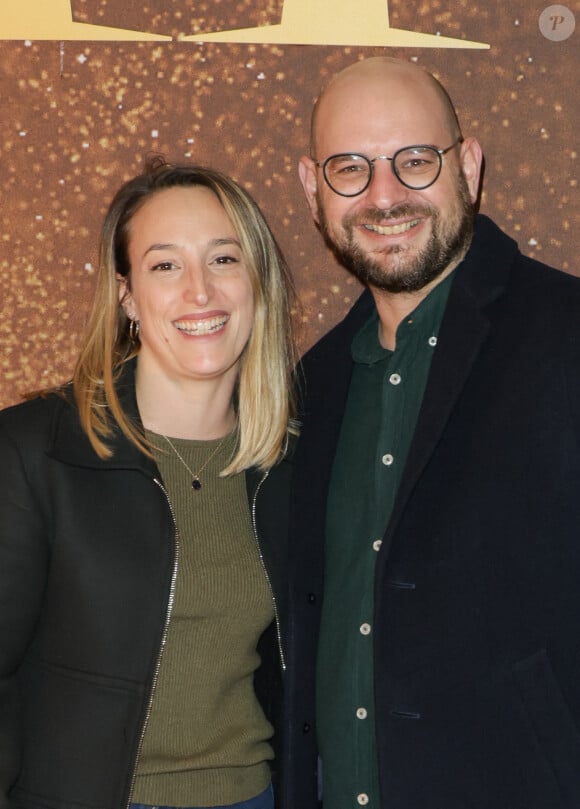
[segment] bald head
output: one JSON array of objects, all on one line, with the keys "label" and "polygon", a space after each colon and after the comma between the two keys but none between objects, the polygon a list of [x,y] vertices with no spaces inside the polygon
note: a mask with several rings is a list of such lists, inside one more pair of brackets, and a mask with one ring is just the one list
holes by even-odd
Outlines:
[{"label": "bald head", "polygon": [[461,135],[460,127],[453,104],[445,89],[431,74],[411,63],[388,57],[374,57],[354,63],[337,74],[322,92],[314,107],[311,126],[311,154],[319,159],[325,155],[319,154],[320,134],[337,111],[356,116],[363,127],[365,120],[365,112],[370,112],[372,105],[377,103],[393,107],[394,119],[406,111],[411,116],[414,109],[423,109],[425,113],[440,120],[452,139]]}]

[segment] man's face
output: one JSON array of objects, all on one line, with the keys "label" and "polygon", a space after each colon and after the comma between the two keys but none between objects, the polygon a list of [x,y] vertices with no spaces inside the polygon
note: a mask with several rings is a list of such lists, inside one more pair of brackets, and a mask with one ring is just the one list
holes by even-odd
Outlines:
[{"label": "man's face", "polygon": [[[338,227],[330,221],[320,194],[317,199],[320,226],[322,234],[343,265],[365,285],[393,293],[418,291],[427,286],[464,255],[472,235],[474,210],[463,174],[457,172],[455,197],[443,209],[430,202],[403,202],[386,209],[368,206],[363,210],[345,214]],[[424,243],[415,241],[414,235],[399,237],[422,224],[425,220],[429,221],[429,235]],[[372,245],[368,243],[375,237],[370,235],[366,240],[358,238],[360,229],[383,236],[382,244]],[[407,231],[398,232],[402,222]]]},{"label": "man's face", "polygon": [[[313,215],[327,241],[342,262],[362,283],[376,289],[394,293],[422,290],[461,260],[470,242],[479,175],[479,162],[476,167],[472,158],[473,141],[452,148],[443,158],[442,170],[436,182],[425,190],[412,190],[401,184],[393,172],[391,160],[375,161],[372,182],[363,193],[354,197],[344,197],[335,193],[324,180],[322,169],[304,157],[301,172]],[[421,144],[446,149],[457,136],[438,96],[424,80],[410,83],[398,75],[388,79],[381,75],[380,80],[351,81],[331,91],[319,110],[317,120],[316,157],[319,162],[336,153],[358,153],[372,159],[379,155],[391,156],[402,147]]]}]

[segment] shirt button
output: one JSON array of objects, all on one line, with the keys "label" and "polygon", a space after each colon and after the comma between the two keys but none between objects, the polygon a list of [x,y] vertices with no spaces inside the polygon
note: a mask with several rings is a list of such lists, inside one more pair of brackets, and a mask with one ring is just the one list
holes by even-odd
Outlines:
[{"label": "shirt button", "polygon": [[385,466],[389,466],[393,464],[394,460],[394,456],[389,453],[387,453],[382,456],[382,462]]},{"label": "shirt button", "polygon": [[360,632],[361,634],[366,636],[370,634],[371,632],[371,625],[368,623],[363,623],[360,627]]},{"label": "shirt button", "polygon": [[369,798],[367,794],[365,793],[360,793],[357,797],[357,803],[361,806],[366,806],[369,802]]},{"label": "shirt button", "polygon": [[389,378],[389,382],[393,385],[399,385],[401,381],[401,376],[397,373],[392,373]]},{"label": "shirt button", "polygon": [[379,551],[382,545],[382,539],[378,539],[373,542],[373,550],[377,552]]},{"label": "shirt button", "polygon": [[356,714],[357,718],[361,720],[363,720],[367,718],[367,710],[363,707],[361,707],[357,709]]},{"label": "shirt button", "polygon": [[433,347],[435,347],[437,344],[437,337],[435,336],[431,336],[428,340],[428,344]]}]

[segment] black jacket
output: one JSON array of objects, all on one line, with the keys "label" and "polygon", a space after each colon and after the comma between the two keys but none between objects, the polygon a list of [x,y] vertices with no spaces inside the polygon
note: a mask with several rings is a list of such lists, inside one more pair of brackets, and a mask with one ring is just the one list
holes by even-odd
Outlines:
[{"label": "black jacket", "polygon": [[[0,806],[52,809],[123,809],[129,801],[133,772],[167,618],[170,589],[175,573],[175,525],[157,466],[118,433],[115,437],[113,458],[100,461],[79,425],[76,408],[60,396],[52,395],[5,410],[0,417]],[[261,552],[275,597],[280,624],[267,630],[261,642],[263,661],[256,683],[265,709],[276,726],[276,743],[281,695],[281,646],[285,633],[285,514],[289,465],[286,460],[264,477],[248,472],[248,494],[255,517]],[[127,408],[136,414],[131,367],[127,369],[121,394]]]},{"label": "black jacket", "polygon": [[[488,219],[479,216],[471,249],[455,273],[415,433],[394,509],[377,557],[373,624],[376,733],[382,809],[577,809],[580,805],[580,280],[523,257],[515,244]],[[323,585],[325,506],[329,476],[351,374],[350,342],[374,306],[367,291],[344,320],[310,351],[303,362],[305,399],[302,435],[296,455],[289,542],[292,577],[288,692],[293,715],[290,750],[297,808],[306,809],[316,806],[315,681],[314,664]]]}]

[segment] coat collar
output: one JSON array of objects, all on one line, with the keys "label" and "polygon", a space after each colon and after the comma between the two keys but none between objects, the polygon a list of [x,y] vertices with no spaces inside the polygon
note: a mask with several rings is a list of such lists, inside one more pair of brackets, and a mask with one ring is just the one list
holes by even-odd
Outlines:
[{"label": "coat collar", "polygon": [[454,287],[461,289],[471,298],[474,307],[482,309],[502,294],[509,280],[512,265],[519,252],[518,244],[500,229],[490,218],[480,214],[475,219],[474,235],[469,249],[464,259],[457,269]]},{"label": "coat collar", "polygon": [[[64,390],[64,395],[56,397],[55,413],[47,453],[51,457],[70,465],[95,469],[140,469],[148,474],[159,475],[155,462],[139,451],[123,434],[118,427],[114,426],[112,438],[108,442],[114,452],[110,459],[100,459],[93,449],[87,436],[80,423],[71,385]],[[142,427],[136,399],[135,382],[136,358],[124,364],[117,386],[117,392],[124,411],[138,426]],[[264,477],[264,473],[258,470],[247,470],[248,492],[251,498]],[[287,463],[293,454],[296,441],[295,436],[289,435],[288,448],[281,463]]]},{"label": "coat collar", "polygon": [[[518,254],[517,244],[485,216],[479,215],[476,220],[473,240],[466,256],[455,272],[419,417],[390,524],[395,525],[413,487],[431,455],[490,329],[488,309],[503,293],[509,281],[512,266]],[[324,505],[335,450],[340,430],[352,372],[351,341],[374,307],[372,295],[366,290],[345,318],[308,352],[303,361],[303,439],[298,445],[296,464],[302,471],[295,477],[293,485],[296,501],[300,503],[300,514],[292,513],[291,518],[298,536],[310,530],[323,536],[325,515]]]},{"label": "coat collar", "polygon": [[[112,458],[100,459],[92,447],[89,440],[80,423],[73,393],[72,386],[68,386],[57,404],[47,454],[64,463],[81,467],[96,469],[139,469],[150,474],[158,474],[155,462],[143,454],[126,438],[118,427],[114,426],[111,438],[107,442],[113,451]],[[132,359],[123,365],[117,388],[119,398],[124,411],[137,424],[141,426],[135,391],[135,376],[136,360]]]}]

